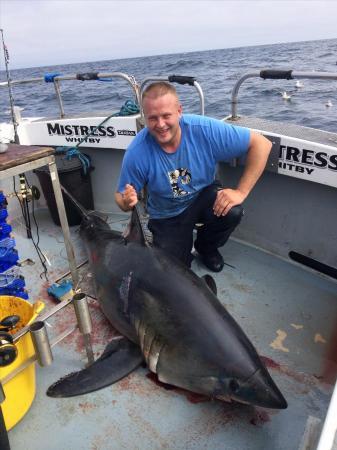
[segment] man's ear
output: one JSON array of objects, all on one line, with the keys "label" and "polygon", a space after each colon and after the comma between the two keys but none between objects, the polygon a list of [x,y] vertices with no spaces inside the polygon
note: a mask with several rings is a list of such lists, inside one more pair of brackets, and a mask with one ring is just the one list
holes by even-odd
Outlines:
[{"label": "man's ear", "polygon": [[182,108],[182,105],[180,104],[179,103],[178,112],[180,118],[182,115],[182,110],[183,112]]}]

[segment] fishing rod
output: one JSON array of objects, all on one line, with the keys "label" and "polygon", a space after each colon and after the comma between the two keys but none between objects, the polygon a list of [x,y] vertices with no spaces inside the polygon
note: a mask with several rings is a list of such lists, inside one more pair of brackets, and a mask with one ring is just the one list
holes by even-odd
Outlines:
[{"label": "fishing rod", "polygon": [[[34,246],[38,255],[44,271],[44,274],[47,278],[47,269],[45,263],[45,257],[39,247],[39,235],[37,243],[35,241],[32,234],[29,206],[29,197],[31,196],[33,203],[33,216],[37,230],[37,236],[38,234],[38,229],[34,213],[34,197],[29,186],[26,178],[24,174],[19,174],[20,189],[20,193],[16,193],[15,182],[15,177],[13,177],[14,187],[14,191],[20,205],[26,229],[27,238],[32,240]],[[17,130],[18,125],[14,111],[14,99],[9,68],[9,53],[5,43],[3,29],[0,29],[5,63],[7,80],[9,97],[11,116],[14,132],[14,144],[20,144],[19,138]]]},{"label": "fishing rod", "polygon": [[[14,99],[12,91],[11,79],[10,75],[9,66],[9,53],[7,47],[5,43],[3,29],[0,29],[1,33],[2,42],[4,57],[6,71],[9,99],[10,106],[11,116],[14,132],[14,144],[20,144],[17,130],[18,124],[15,117],[14,108]],[[18,198],[21,204],[22,212],[26,227],[27,237],[32,239],[30,218],[26,184],[25,183],[25,174],[19,174],[19,178],[21,189],[21,199]]]},{"label": "fishing rod", "polygon": [[9,69],[9,53],[7,48],[5,44],[4,38],[3,29],[0,29],[2,39],[2,43],[3,49],[7,80],[9,97],[11,116],[13,126],[14,130],[14,142],[19,145],[19,139],[17,131],[17,128],[18,124],[15,117],[14,110],[14,103],[12,91],[10,74]]}]

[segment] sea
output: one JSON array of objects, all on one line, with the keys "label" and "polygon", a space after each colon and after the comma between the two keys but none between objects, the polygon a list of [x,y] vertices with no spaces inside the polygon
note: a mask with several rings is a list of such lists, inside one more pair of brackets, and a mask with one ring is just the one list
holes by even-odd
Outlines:
[{"label": "sea", "polygon": [[[195,76],[203,91],[205,99],[205,114],[219,119],[231,114],[231,93],[236,82],[243,74],[268,69],[281,69],[306,72],[319,71],[337,73],[337,39],[241,47],[150,56],[89,62],[11,70],[10,75],[12,80],[35,78],[42,78],[49,73],[64,75],[92,72],[121,72],[134,76],[139,84],[146,78],[165,77],[171,75]],[[295,80],[264,80],[258,77],[246,80],[239,91],[238,114],[254,116],[278,121],[289,122],[333,132],[337,132],[336,118],[337,106],[337,81],[305,79],[301,81],[302,87],[296,89]],[[61,81],[62,97],[66,114],[79,114],[97,111],[104,111],[108,114],[119,110],[126,100],[133,98],[132,91],[126,80],[113,78],[110,82],[94,81]],[[39,82],[12,86],[14,103],[21,108],[22,117],[39,117],[43,116],[56,117],[59,111],[53,83]],[[184,111],[190,113],[200,113],[199,97],[194,87],[178,85],[178,90]],[[0,92],[0,122],[10,121],[10,111],[7,88],[1,87]],[[284,100],[281,94],[285,91],[291,95],[290,100]],[[0,81],[6,81],[6,72],[0,71]]]}]

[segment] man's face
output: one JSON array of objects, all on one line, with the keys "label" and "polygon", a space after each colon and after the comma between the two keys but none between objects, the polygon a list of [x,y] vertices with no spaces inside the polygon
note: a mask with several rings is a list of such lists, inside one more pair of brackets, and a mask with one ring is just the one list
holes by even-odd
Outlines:
[{"label": "man's face", "polygon": [[182,112],[182,108],[177,98],[171,93],[166,94],[155,98],[151,97],[146,97],[143,101],[143,109],[147,127],[149,131],[163,149],[169,152],[173,152],[176,150],[180,143],[181,132],[179,122]]}]

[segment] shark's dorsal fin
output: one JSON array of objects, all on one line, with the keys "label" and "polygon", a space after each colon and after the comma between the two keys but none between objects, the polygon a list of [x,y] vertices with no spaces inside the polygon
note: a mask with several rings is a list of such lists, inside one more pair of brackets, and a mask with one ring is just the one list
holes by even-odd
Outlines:
[{"label": "shark's dorsal fin", "polygon": [[145,230],[146,224],[146,216],[144,207],[138,202],[135,206],[132,211],[131,217],[128,226],[128,231],[125,236],[126,242],[137,242],[145,246],[151,246],[149,239],[147,235],[147,230]]}]

